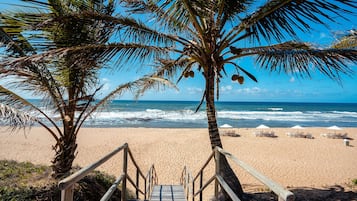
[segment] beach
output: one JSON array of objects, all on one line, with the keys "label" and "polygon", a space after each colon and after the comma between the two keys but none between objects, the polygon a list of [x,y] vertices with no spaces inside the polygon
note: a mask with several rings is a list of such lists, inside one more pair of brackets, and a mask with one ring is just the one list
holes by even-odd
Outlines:
[{"label": "beach", "polygon": [[[240,133],[240,137],[221,136],[224,148],[239,159],[245,162],[263,174],[285,187],[326,187],[336,185],[344,185],[357,178],[357,128],[347,128],[343,129],[351,140],[349,146],[345,146],[342,139],[331,139],[321,136],[321,133],[332,132],[324,128],[308,128],[303,131],[311,133],[314,139],[288,137],[285,133],[293,130],[288,128],[271,128],[277,137],[273,138],[267,137],[255,137],[252,133],[257,130],[253,128],[234,128],[235,133]],[[77,138],[78,146],[78,154],[73,164],[83,167],[92,163],[122,144],[127,143],[137,163],[145,174],[153,163],[158,174],[159,184],[178,184],[183,167],[187,166],[195,175],[208,158],[211,152],[207,129],[125,128],[82,128]],[[0,133],[0,160],[28,161],[37,164],[49,165],[54,155],[52,148],[54,141],[50,135],[43,128],[35,127],[28,132],[20,131],[16,133],[11,133],[4,131]],[[120,175],[122,164],[122,156],[121,153],[97,169],[113,175]],[[233,167],[244,186],[259,185],[259,182],[233,164]],[[204,177],[208,179],[215,169],[211,163]],[[133,166],[129,164],[129,174],[135,175]]]}]

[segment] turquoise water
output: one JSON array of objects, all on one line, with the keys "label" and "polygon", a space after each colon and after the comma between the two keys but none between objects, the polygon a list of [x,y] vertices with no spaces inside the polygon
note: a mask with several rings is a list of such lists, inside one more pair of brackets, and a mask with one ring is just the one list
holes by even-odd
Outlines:
[{"label": "turquoise water", "polygon": [[[216,106],[219,125],[225,124],[229,124],[235,127],[246,127],[251,128],[263,124],[273,127],[290,127],[298,124],[307,127],[325,127],[335,125],[342,127],[357,127],[357,103],[293,103],[271,102],[217,102]],[[189,101],[113,101],[108,105],[92,115],[84,125],[86,127],[145,127],[168,128],[207,128],[207,122],[204,103],[201,109],[196,113],[194,112],[199,102]]]}]

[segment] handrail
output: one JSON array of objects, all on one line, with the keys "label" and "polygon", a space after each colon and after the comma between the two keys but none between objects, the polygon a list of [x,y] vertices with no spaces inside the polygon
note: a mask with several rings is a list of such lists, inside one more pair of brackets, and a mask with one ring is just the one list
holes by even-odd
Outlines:
[{"label": "handrail", "polygon": [[[117,188],[120,183],[122,183],[121,194],[121,200],[126,201],[126,189],[127,185],[126,184],[127,180],[133,185],[136,190],[136,199],[139,199],[139,193],[143,195],[145,200],[146,200],[151,193],[153,184],[153,178],[149,183],[149,187],[147,186],[147,182],[148,178],[144,176],[144,175],[137,164],[131,152],[127,143],[125,143],[114,150],[97,161],[88,166],[83,168],[59,182],[58,186],[61,191],[61,201],[73,201],[73,192],[74,184],[76,183],[91,172],[96,168],[104,163],[116,154],[123,150],[123,167],[122,172],[112,185],[103,196],[101,199],[101,201],[109,200],[111,196]],[[136,181],[134,181],[127,173],[128,154],[130,159],[134,165],[136,169]],[[155,178],[154,182],[157,184],[157,177],[153,164],[148,172],[148,176],[154,174]],[[141,190],[139,183],[140,179],[144,180],[144,190]]]},{"label": "handrail", "polygon": [[[239,160],[234,156],[228,152],[217,146],[212,152],[208,159],[199,171],[197,175],[192,180],[188,179],[191,175],[187,167],[185,166],[181,176],[181,184],[183,185],[186,192],[186,197],[188,201],[191,195],[192,201],[193,201],[198,194],[199,196],[199,200],[202,201],[202,193],[208,185],[215,181],[215,197],[219,196],[218,195],[218,184],[226,192],[233,201],[241,201],[234,192],[229,186],[221,175],[219,170],[220,170],[219,158],[221,154],[222,155],[230,159],[254,177],[259,181],[271,189],[279,198],[279,200],[287,201],[291,201],[295,200],[294,194],[291,192],[285,189],[280,185],[260,173],[252,167],[243,162]],[[215,174],[203,185],[203,172],[209,163],[214,157],[215,164]],[[200,186],[199,190],[195,191],[195,183],[199,177],[200,179]],[[191,192],[188,183],[192,184],[192,190]]]},{"label": "handrail", "polygon": [[149,170],[146,177],[145,178],[145,183],[146,189],[145,187],[146,194],[151,196],[154,185],[157,185],[158,183],[158,179],[154,165],[152,165]]},{"label": "handrail", "polygon": [[189,197],[193,191],[193,189],[190,189],[190,185],[189,185],[193,180],[193,179],[192,175],[190,171],[187,167],[188,166],[184,166],[184,168],[181,175],[180,182],[183,186],[184,190],[186,193],[186,201],[187,199],[188,201]]},{"label": "handrail", "polygon": [[67,177],[59,182],[58,187],[62,190],[67,188],[80,180],[90,172],[108,160],[117,153],[124,149],[124,148],[128,146],[126,143],[121,146],[117,148],[102,158],[96,162],[88,166],[81,169],[75,173]]},{"label": "handrail", "polygon": [[282,186],[263,175],[256,170],[252,167],[242,161],[241,161],[234,156],[228,152],[219,147],[214,148],[228,158],[229,158],[242,168],[248,172],[251,175],[268,187],[280,198],[284,200],[294,200],[294,194],[291,192],[283,188]]}]

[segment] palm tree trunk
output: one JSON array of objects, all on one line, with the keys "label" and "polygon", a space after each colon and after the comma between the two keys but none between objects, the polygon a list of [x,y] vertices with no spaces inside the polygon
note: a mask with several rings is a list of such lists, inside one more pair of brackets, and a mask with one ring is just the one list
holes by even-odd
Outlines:
[{"label": "palm tree trunk", "polygon": [[[214,76],[210,76],[212,78],[206,77],[206,110],[208,122],[208,126],[209,134],[212,150],[217,146],[223,148],[218,129],[216,116],[216,112],[214,98]],[[219,172],[230,187],[236,194],[243,201],[243,190],[239,180],[230,166],[225,156],[221,156],[220,159],[220,168]],[[226,193],[224,192],[226,198],[228,198]]]},{"label": "palm tree trunk", "polygon": [[53,172],[52,177],[55,178],[62,178],[68,176],[72,167],[72,165],[76,155],[77,145],[76,140],[76,136],[72,133],[70,128],[69,132],[66,128],[68,126],[64,126],[65,130],[64,132],[64,136],[60,138],[58,143],[55,148],[54,146],[55,152],[56,152],[55,157],[52,162],[52,168]]}]

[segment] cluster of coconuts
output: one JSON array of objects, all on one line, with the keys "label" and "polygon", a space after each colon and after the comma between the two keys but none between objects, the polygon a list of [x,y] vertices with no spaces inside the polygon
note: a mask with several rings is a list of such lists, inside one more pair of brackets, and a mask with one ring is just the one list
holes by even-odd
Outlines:
[{"label": "cluster of coconuts", "polygon": [[183,72],[185,73],[183,74],[185,78],[190,77],[194,77],[194,72],[192,71],[185,71],[187,72]]},{"label": "cluster of coconuts", "polygon": [[243,84],[244,82],[244,77],[237,74],[233,74],[231,79],[233,80],[231,81],[238,81],[239,84]]}]

